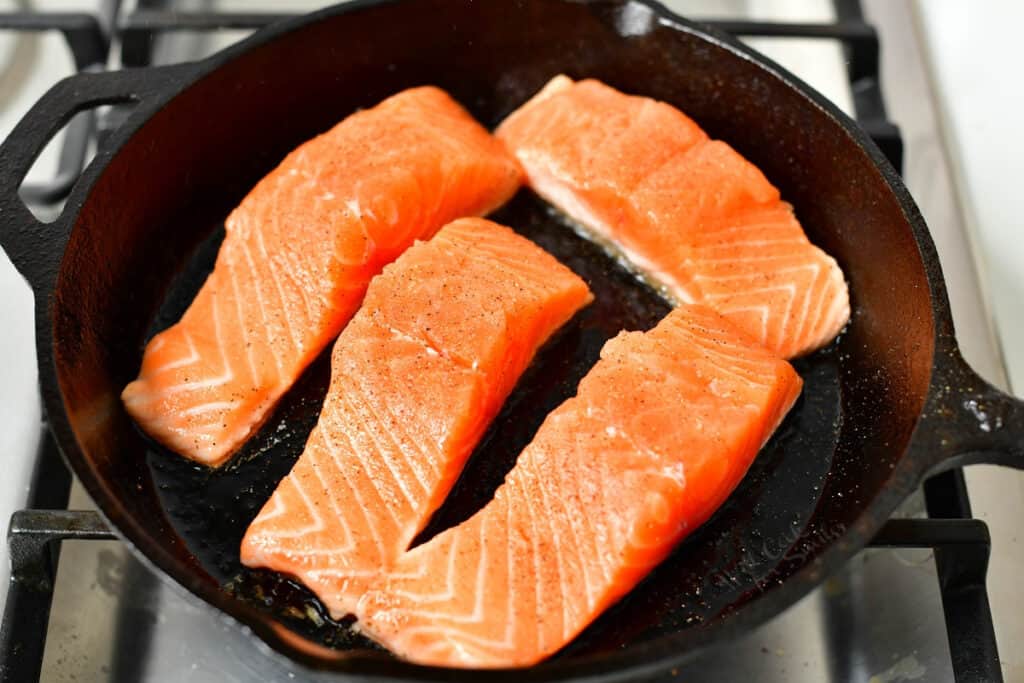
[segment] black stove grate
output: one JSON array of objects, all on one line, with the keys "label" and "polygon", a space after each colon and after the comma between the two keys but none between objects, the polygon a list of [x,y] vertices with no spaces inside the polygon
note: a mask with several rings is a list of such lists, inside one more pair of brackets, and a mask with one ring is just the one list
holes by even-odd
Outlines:
[{"label": "black stove grate", "polygon": [[[66,510],[71,478],[49,433],[44,429],[25,509],[13,514],[7,535],[12,571],[0,633],[0,683],[23,683],[40,677],[61,540],[116,539],[96,512]],[[954,470],[929,479],[924,486],[928,519],[890,519],[869,546],[893,548],[932,548],[939,580],[954,675],[959,683],[1003,681],[985,581],[991,542],[986,524],[972,518],[962,471]],[[184,12],[172,10],[167,0],[138,0],[135,10],[122,13],[121,0],[99,0],[96,13],[49,13],[28,11],[0,13],[0,31],[62,32],[78,71],[104,69],[118,44],[123,66],[145,66],[153,63],[160,42],[166,34],[259,28],[290,15],[264,13]],[[840,41],[845,49],[856,118],[896,168],[902,168],[903,146],[898,128],[888,120],[880,86],[878,35],[864,19],[859,0],[833,0],[838,20],[834,23],[802,24],[726,20],[708,22],[736,36],[823,38]],[[65,199],[84,166],[92,143],[104,127],[92,112],[82,112],[68,126],[54,179],[46,184],[22,186],[22,197],[32,205],[54,205]]]},{"label": "black stove grate", "polygon": [[[120,0],[100,0],[96,14],[84,13],[20,11],[0,14],[0,31],[36,32],[61,32],[68,46],[76,71],[103,69],[108,60],[111,44],[111,31],[120,8]],[[94,111],[86,111],[75,116],[68,124],[55,177],[46,183],[22,185],[21,192],[23,199],[32,205],[50,205],[64,200],[84,167],[90,142],[96,131],[96,120]]]}]

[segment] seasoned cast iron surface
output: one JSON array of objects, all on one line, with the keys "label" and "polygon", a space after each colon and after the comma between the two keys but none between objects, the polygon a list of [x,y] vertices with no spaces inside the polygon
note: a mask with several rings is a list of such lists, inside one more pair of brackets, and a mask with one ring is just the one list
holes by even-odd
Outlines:
[{"label": "seasoned cast iron surface", "polygon": [[[794,363],[806,382],[802,398],[765,448],[736,492],[709,523],[696,532],[621,603],[610,610],[570,646],[562,656],[606,650],[708,622],[725,609],[751,598],[750,584],[770,587],[772,570],[787,556],[800,555],[795,545],[807,525],[824,487],[840,425],[839,367],[836,350],[830,348]],[[168,519],[204,569],[235,597],[273,613],[297,631],[333,648],[376,647],[351,629],[351,622],[335,623],[308,590],[272,572],[251,570],[240,565],[238,549],[244,530],[299,455],[315,421],[330,378],[330,348],[314,362],[264,426],[229,464],[219,471],[206,470],[150,442],[146,460]],[[669,309],[663,299],[592,244],[577,236],[544,204],[525,190],[494,216],[545,248],[586,280],[597,298],[541,350],[483,439],[450,496],[417,543],[462,520],[484,505],[550,410],[575,393],[577,382],[596,361],[602,344],[621,330],[650,329]],[[210,270],[223,235],[223,228],[214,229],[169,288],[164,302],[146,339],[179,319]]]}]

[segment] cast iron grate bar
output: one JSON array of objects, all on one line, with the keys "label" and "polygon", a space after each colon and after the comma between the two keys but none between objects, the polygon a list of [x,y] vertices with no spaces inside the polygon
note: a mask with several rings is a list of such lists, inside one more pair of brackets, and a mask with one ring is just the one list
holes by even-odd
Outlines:
[{"label": "cast iron grate bar", "polygon": [[[871,547],[904,547],[933,548],[955,679],[959,682],[997,682],[1003,680],[986,586],[986,578],[990,552],[990,538],[987,526],[980,520],[941,515],[931,519],[894,519],[889,521],[870,543]],[[950,494],[964,493],[962,473],[956,472],[935,477],[926,484],[926,498],[930,501],[936,499],[948,503]],[[929,501],[929,515],[935,514]]]},{"label": "cast iron grate bar", "polygon": [[903,153],[903,143],[899,128],[887,118],[880,82],[880,44],[876,30],[865,22],[860,0],[832,0],[838,22],[843,25],[862,25],[870,29],[843,41],[843,47],[847,57],[847,68],[857,121],[876,143],[895,168],[902,171]]},{"label": "cast iron grate bar", "polygon": [[983,559],[977,564],[983,578],[987,566],[990,538],[988,529],[984,522],[974,519],[934,519],[896,518],[888,521],[869,543],[869,547],[882,548],[962,548],[978,552]]},{"label": "cast iron grate bar", "polygon": [[106,61],[109,38],[96,15],[85,13],[18,11],[14,12],[0,13],[0,30],[26,32],[58,31],[62,33],[72,54],[76,69],[80,71]]},{"label": "cast iron grate bar", "polygon": [[[58,31],[62,33],[70,51],[77,70],[81,71],[106,61],[108,41],[97,18],[89,14],[71,13],[36,13],[26,12],[0,14],[0,30],[30,32]],[[53,181],[40,184],[24,184],[21,189],[21,196],[27,202],[37,204],[52,204],[66,196],[84,166],[90,137],[96,122],[91,112],[84,112],[72,119],[66,130],[63,146],[59,157],[57,174]]]},{"label": "cast iron grate bar", "polygon": [[115,539],[98,513],[89,511],[47,510],[22,510],[12,516],[8,533],[8,544],[11,562],[11,573],[3,621],[0,625],[0,683],[22,683],[39,679],[43,658],[56,574],[58,543],[65,540]]},{"label": "cast iron grate bar", "polygon": [[[42,665],[58,555],[51,535],[43,534],[35,539],[33,534],[22,534],[32,525],[23,525],[21,515],[34,515],[37,519],[48,514],[77,515],[66,511],[71,483],[71,476],[62,460],[56,444],[44,422],[26,502],[35,510],[15,513],[8,528],[8,547],[12,570],[0,630],[0,683],[19,683],[38,680]],[[21,581],[17,579],[34,576],[37,580]]]},{"label": "cast iron grate bar", "polygon": [[[971,681],[1003,681],[986,582],[989,548],[987,543],[984,548],[964,549],[944,547],[935,549],[935,562],[941,588],[941,595],[954,673],[958,682]],[[928,515],[943,523],[982,522],[970,519],[971,509],[962,470],[952,470],[931,478],[923,484]]]},{"label": "cast iron grate bar", "polygon": [[255,30],[296,15],[287,13],[181,12],[151,9],[138,9],[127,16],[118,28],[121,39],[122,63],[126,66],[142,66],[151,64],[153,60],[153,51],[157,37],[165,33],[180,32],[207,32],[225,30]]},{"label": "cast iron grate bar", "polygon": [[[110,30],[120,7],[120,0],[103,0],[97,14],[80,13],[23,11],[0,13],[0,31],[37,32],[59,31],[67,44],[77,71],[103,68],[107,60],[110,46]],[[67,196],[84,167],[90,142],[95,131],[96,119],[92,110],[78,113],[68,124],[59,157],[57,174],[52,181],[40,184],[23,184],[20,193],[26,203],[40,205],[55,204]]]}]

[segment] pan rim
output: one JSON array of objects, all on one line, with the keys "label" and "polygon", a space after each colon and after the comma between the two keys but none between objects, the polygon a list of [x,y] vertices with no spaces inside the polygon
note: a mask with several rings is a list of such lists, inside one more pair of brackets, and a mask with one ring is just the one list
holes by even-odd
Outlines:
[{"label": "pan rim", "polygon": [[[99,508],[106,521],[137,558],[188,599],[229,618],[251,634],[272,654],[313,669],[374,676],[393,681],[436,680],[479,680],[481,671],[424,667],[370,653],[351,654],[298,644],[270,615],[232,599],[212,585],[200,581],[127,515],[112,493],[93,473],[68,419],[58,378],[48,298],[36,293],[36,307],[41,387],[51,425],[65,458]],[[618,652],[587,656],[579,660],[546,662],[529,669],[494,670],[487,673],[494,680],[555,680],[618,681],[662,672],[685,663],[702,651],[728,643],[790,607],[861,549],[899,503],[917,485],[917,476],[908,469],[907,456],[915,444],[919,422],[908,440],[893,479],[860,514],[858,520],[817,557],[791,575],[783,585],[766,591],[728,617],[705,628],[686,630],[635,645]],[[933,362],[925,405],[935,396],[936,360],[942,352],[955,352],[948,300],[933,241],[920,213],[895,169],[858,125],[815,90],[777,64],[716,29],[679,17],[655,0],[599,0],[593,4],[621,7],[634,4],[648,8],[659,26],[685,33],[755,65],[818,109],[867,154],[897,202],[914,237],[929,289],[934,327]],[[220,52],[190,65],[181,81],[151,104],[139,106],[88,168],[67,201],[75,218],[116,153],[158,112],[184,92],[227,63],[282,36],[343,15],[417,0],[355,0],[273,24]]]}]

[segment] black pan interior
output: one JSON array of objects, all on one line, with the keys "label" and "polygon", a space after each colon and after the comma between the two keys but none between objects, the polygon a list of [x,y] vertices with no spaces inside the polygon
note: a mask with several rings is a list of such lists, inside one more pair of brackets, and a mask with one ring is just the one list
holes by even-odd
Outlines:
[{"label": "black pan interior", "polygon": [[[726,140],[760,167],[794,205],[811,239],[835,255],[851,283],[854,312],[850,327],[833,347],[796,363],[807,384],[800,403],[729,502],[638,589],[576,642],[565,656],[573,658],[710,624],[757,602],[857,524],[866,534],[880,522],[861,515],[889,481],[909,441],[929,385],[934,337],[930,290],[917,244],[899,202],[873,160],[833,117],[757,63],[665,19],[642,2],[416,0],[362,5],[345,13],[335,9],[306,25],[209,63],[210,73],[155,114],[112,158],[81,208],[62,265],[52,304],[55,369],[77,450],[68,456],[102,508],[143,553],[207,600],[226,608],[234,599],[263,606],[290,626],[327,644],[356,645],[348,631],[328,624],[304,591],[269,575],[245,572],[237,564],[237,539],[299,450],[326,385],[328,361],[321,357],[230,469],[210,475],[156,450],[129,421],[117,396],[137,372],[145,339],[178,315],[210,265],[223,219],[249,188],[292,148],[353,111],[409,86],[432,83],[446,89],[484,123],[493,126],[556,73],[599,78],[620,89],[666,100],[692,115],[711,135]],[[620,328],[643,329],[665,312],[664,303],[579,239],[526,192],[496,216],[543,245],[588,279],[599,300],[544,350],[489,434],[436,526],[459,519],[485,499],[547,409],[568,395],[604,340]]]}]

